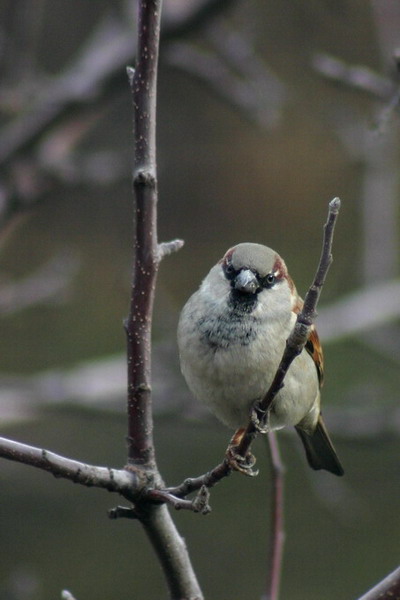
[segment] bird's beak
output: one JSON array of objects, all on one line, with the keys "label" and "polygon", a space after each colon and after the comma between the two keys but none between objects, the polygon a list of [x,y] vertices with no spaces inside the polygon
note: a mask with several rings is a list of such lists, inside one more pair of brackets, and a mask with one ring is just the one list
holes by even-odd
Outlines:
[{"label": "bird's beak", "polygon": [[257,293],[256,292],[259,287],[259,284],[255,274],[249,269],[244,269],[239,272],[234,281],[234,288],[239,291],[251,294]]}]

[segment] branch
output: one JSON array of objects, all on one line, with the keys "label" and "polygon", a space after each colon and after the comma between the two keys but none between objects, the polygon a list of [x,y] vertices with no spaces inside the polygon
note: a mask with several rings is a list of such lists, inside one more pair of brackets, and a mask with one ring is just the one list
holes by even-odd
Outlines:
[{"label": "branch", "polygon": [[[0,137],[0,164],[10,160],[16,155],[27,150],[56,123],[72,112],[76,113],[77,108],[84,109],[88,102],[100,98],[105,99],[124,89],[125,82],[121,74],[125,66],[134,57],[134,38],[130,27],[123,24],[114,18],[107,16],[101,20],[94,32],[81,49],[75,60],[58,76],[52,79],[47,88],[41,88],[37,100],[28,110],[4,127]],[[219,14],[235,4],[235,0],[226,0],[222,3],[218,0],[203,0],[193,4],[184,15],[168,19],[162,33],[163,40],[169,41],[192,33]]]},{"label": "branch", "polygon": [[4,438],[0,438],[0,457],[35,467],[46,471],[54,475],[88,487],[97,487],[118,493],[130,500],[134,500],[135,494],[139,489],[137,476],[133,472],[90,465],[64,457],[49,451]]},{"label": "branch", "polygon": [[10,315],[27,308],[39,304],[57,300],[67,292],[77,271],[79,264],[77,257],[70,252],[66,251],[57,254],[33,273],[23,278],[16,282],[2,284],[0,294],[0,315]]},{"label": "branch", "polygon": [[149,491],[148,495],[149,499],[169,504],[177,510],[185,509],[204,514],[207,514],[212,510],[208,503],[209,497],[210,495],[208,489],[205,485],[202,485],[194,500],[190,501],[177,496],[166,490],[156,490],[156,489]]},{"label": "branch", "polygon": [[184,244],[184,240],[177,239],[169,242],[164,242],[160,243],[158,247],[159,253],[159,260],[175,252],[176,252],[182,248]]},{"label": "branch", "polygon": [[[159,245],[157,238],[157,183],[156,160],[156,94],[161,12],[161,0],[140,0],[139,5],[137,58],[134,74],[129,68],[128,75],[132,93],[134,110],[134,156],[133,183],[136,201],[135,208],[135,258],[129,315],[125,325],[127,337],[128,373],[128,467],[146,474],[149,481],[148,487],[159,488],[162,482],[156,463],[153,442],[153,426],[151,384],[151,339],[152,317],[156,277],[161,258],[182,245],[180,241]],[[165,575],[171,599],[199,600],[203,597],[189,558],[183,539],[179,536],[165,504],[167,497],[162,498],[163,504],[149,504],[147,495],[147,504],[141,504],[142,511],[135,511],[157,555]]]},{"label": "branch", "polygon": [[285,539],[284,528],[283,496],[284,494],[284,467],[281,458],[276,433],[272,431],[268,433],[268,441],[270,450],[271,464],[271,472],[274,490],[273,501],[271,530],[272,530],[269,566],[265,600],[278,600],[281,574],[282,570],[283,548]]},{"label": "branch", "polygon": [[[270,129],[277,125],[282,111],[284,91],[283,85],[267,68],[252,48],[247,57],[239,57],[230,51],[246,44],[236,33],[234,41],[227,50],[225,46],[227,38],[227,31],[219,31],[213,42],[219,41],[219,45],[211,52],[205,52],[189,42],[176,42],[169,45],[166,54],[167,60],[172,66],[181,70],[191,77],[196,78],[206,85],[220,98],[237,110],[249,121],[255,126]],[[265,98],[270,100],[265,104]]]},{"label": "branch", "polygon": [[366,332],[371,329],[385,324],[400,317],[400,281],[390,280],[354,292],[325,307],[320,311],[321,323],[318,331],[322,338],[332,342],[342,337],[350,336]]},{"label": "branch", "polygon": [[[36,76],[38,83],[17,116],[4,125],[0,132],[0,162],[4,169],[4,180],[0,182],[0,231],[20,212],[26,210],[47,197],[54,186],[53,174],[41,161],[41,141],[60,123],[70,130],[70,121],[88,123],[97,118],[99,104],[101,109],[108,107],[111,100],[119,95],[125,88],[126,82],[123,76],[124,66],[134,58],[134,41],[129,20],[129,25],[107,15],[101,19],[93,33],[85,42],[69,65],[56,76],[47,79]],[[163,40],[167,42],[194,33],[219,14],[235,4],[235,0],[201,0],[190,4],[187,10],[178,12],[171,10],[162,33]]]},{"label": "branch", "polygon": [[[284,353],[271,386],[264,397],[256,408],[261,420],[268,421],[268,414],[274,399],[279,391],[283,387],[286,374],[292,362],[302,351],[308,339],[313,324],[317,316],[316,308],[332,259],[331,253],[334,230],[340,207],[340,198],[334,198],[329,204],[328,218],[324,228],[324,234],[322,251],[318,268],[314,280],[305,297],[303,308],[298,315],[294,328],[287,341]],[[250,421],[238,447],[239,454],[244,457],[257,433],[254,422]]]},{"label": "branch", "polygon": [[152,432],[153,428],[151,394],[151,332],[155,285],[159,261],[156,220],[157,216],[156,148],[155,143],[156,111],[156,93],[161,4],[160,0],[142,0],[139,5],[137,62],[134,73],[128,71],[134,106],[134,159],[133,182],[136,200],[135,213],[135,261],[131,293],[130,312],[125,324],[128,350],[128,452],[129,462],[153,466],[155,461]]},{"label": "branch", "polygon": [[398,567],[384,579],[373,588],[360,598],[358,600],[399,600],[400,596],[400,567]]},{"label": "branch", "polygon": [[362,65],[350,65],[343,61],[328,54],[320,53],[314,55],[312,62],[313,68],[321,75],[327,79],[351,89],[362,91],[376,99],[383,100],[387,100],[395,91],[395,87],[392,81],[386,77],[380,75],[371,69]]},{"label": "branch", "polygon": [[102,20],[81,50],[78,56],[65,71],[53,79],[46,89],[42,90],[36,101],[27,111],[4,127],[0,137],[0,163],[4,164],[13,158],[17,154],[30,148],[39,138],[64,117],[77,105],[86,106],[88,102],[106,91],[103,87],[108,83],[114,83],[113,78],[122,66],[131,59],[133,48],[132,34],[130,28],[124,27],[115,20],[108,17]]}]

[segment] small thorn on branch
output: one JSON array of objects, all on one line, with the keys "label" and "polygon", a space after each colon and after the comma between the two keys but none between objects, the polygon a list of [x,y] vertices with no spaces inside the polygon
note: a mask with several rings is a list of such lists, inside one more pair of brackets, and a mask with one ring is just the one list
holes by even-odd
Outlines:
[{"label": "small thorn on branch", "polygon": [[202,486],[194,499],[192,503],[194,512],[199,512],[205,515],[211,512],[211,508],[209,504],[210,493],[208,488],[204,484]]},{"label": "small thorn on branch", "polygon": [[62,590],[61,595],[62,600],[76,600],[75,596],[68,590]]},{"label": "small thorn on branch", "polygon": [[160,260],[166,256],[178,251],[183,247],[184,243],[184,241],[180,239],[176,239],[171,241],[167,242],[160,243],[158,247],[159,254],[159,258]]},{"label": "small thorn on branch", "polygon": [[137,519],[137,515],[134,509],[129,507],[120,506],[116,506],[116,507],[109,510],[108,513],[108,517],[111,519],[125,518],[132,519]]},{"label": "small thorn on branch", "polygon": [[130,86],[131,86],[132,89],[134,79],[135,71],[135,69],[131,66],[127,66],[126,69],[127,74]]}]

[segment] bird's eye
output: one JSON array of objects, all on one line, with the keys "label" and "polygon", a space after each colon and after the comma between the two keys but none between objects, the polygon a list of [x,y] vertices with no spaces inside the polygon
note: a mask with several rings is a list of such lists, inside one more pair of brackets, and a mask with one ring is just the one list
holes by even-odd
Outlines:
[{"label": "bird's eye", "polygon": [[274,274],[272,273],[270,273],[265,276],[263,283],[265,287],[271,287],[275,284],[276,280],[276,278]]},{"label": "bird's eye", "polygon": [[227,279],[233,279],[234,275],[236,274],[236,270],[235,269],[231,263],[224,263],[223,267],[224,273]]}]

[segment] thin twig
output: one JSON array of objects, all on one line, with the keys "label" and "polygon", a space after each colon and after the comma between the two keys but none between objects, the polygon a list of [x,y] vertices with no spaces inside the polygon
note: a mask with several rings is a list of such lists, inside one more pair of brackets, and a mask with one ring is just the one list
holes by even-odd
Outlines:
[{"label": "thin twig", "polygon": [[178,510],[184,509],[202,513],[203,514],[208,514],[211,510],[211,509],[208,503],[209,493],[207,486],[203,485],[196,496],[193,501],[186,500],[173,494],[166,490],[161,490],[155,489],[148,492],[147,496],[150,500],[162,502],[169,504]]},{"label": "thin twig", "polygon": [[271,431],[268,435],[268,441],[270,450],[271,466],[271,476],[273,484],[273,494],[272,498],[273,502],[271,516],[271,530],[270,557],[268,563],[269,570],[266,591],[265,600],[278,600],[282,566],[284,539],[285,541],[284,526],[284,467],[281,459],[277,437],[275,432]]},{"label": "thin twig", "polygon": [[[319,265],[314,280],[305,297],[303,307],[297,318],[294,328],[287,341],[284,353],[272,383],[267,393],[256,408],[263,417],[267,421],[270,408],[274,399],[284,384],[284,379],[291,364],[304,348],[317,315],[316,308],[328,270],[332,261],[332,245],[334,230],[340,207],[340,198],[334,198],[329,204],[328,218],[324,228],[324,234],[322,250]],[[238,447],[239,454],[245,456],[253,440],[257,434],[255,424],[250,421]]]},{"label": "thin twig", "polygon": [[371,69],[363,65],[351,65],[331,55],[322,53],[316,53],[312,60],[312,66],[322,76],[334,82],[342,85],[348,88],[358,90],[366,93],[374,98],[382,100],[386,100],[394,93],[395,87],[394,83],[388,78],[377,73]]},{"label": "thin twig", "polygon": [[0,312],[1,316],[10,315],[32,306],[57,300],[63,297],[68,292],[74,277],[76,275],[79,265],[78,257],[73,255],[73,253],[66,250],[57,254],[33,273],[15,282],[10,283],[6,282],[1,285],[0,296]]},{"label": "thin twig", "polygon": [[[50,81],[46,89],[40,88],[37,100],[18,117],[3,128],[0,135],[0,163],[9,162],[18,154],[27,150],[56,123],[72,112],[76,115],[77,109],[84,110],[88,100],[105,99],[125,89],[125,82],[122,74],[125,65],[134,58],[134,38],[131,27],[107,15],[98,24],[93,33],[80,49],[76,57],[64,71]],[[235,4],[236,0],[226,0],[222,3],[218,0],[203,0],[192,4],[182,18],[180,13],[167,21],[162,33],[163,40],[170,41],[192,33]]]},{"label": "thin twig", "polygon": [[357,290],[320,310],[321,324],[318,330],[321,337],[326,341],[332,342],[346,336],[352,336],[367,332],[372,329],[398,319],[400,315],[400,281],[393,279],[373,284],[366,288]]}]

